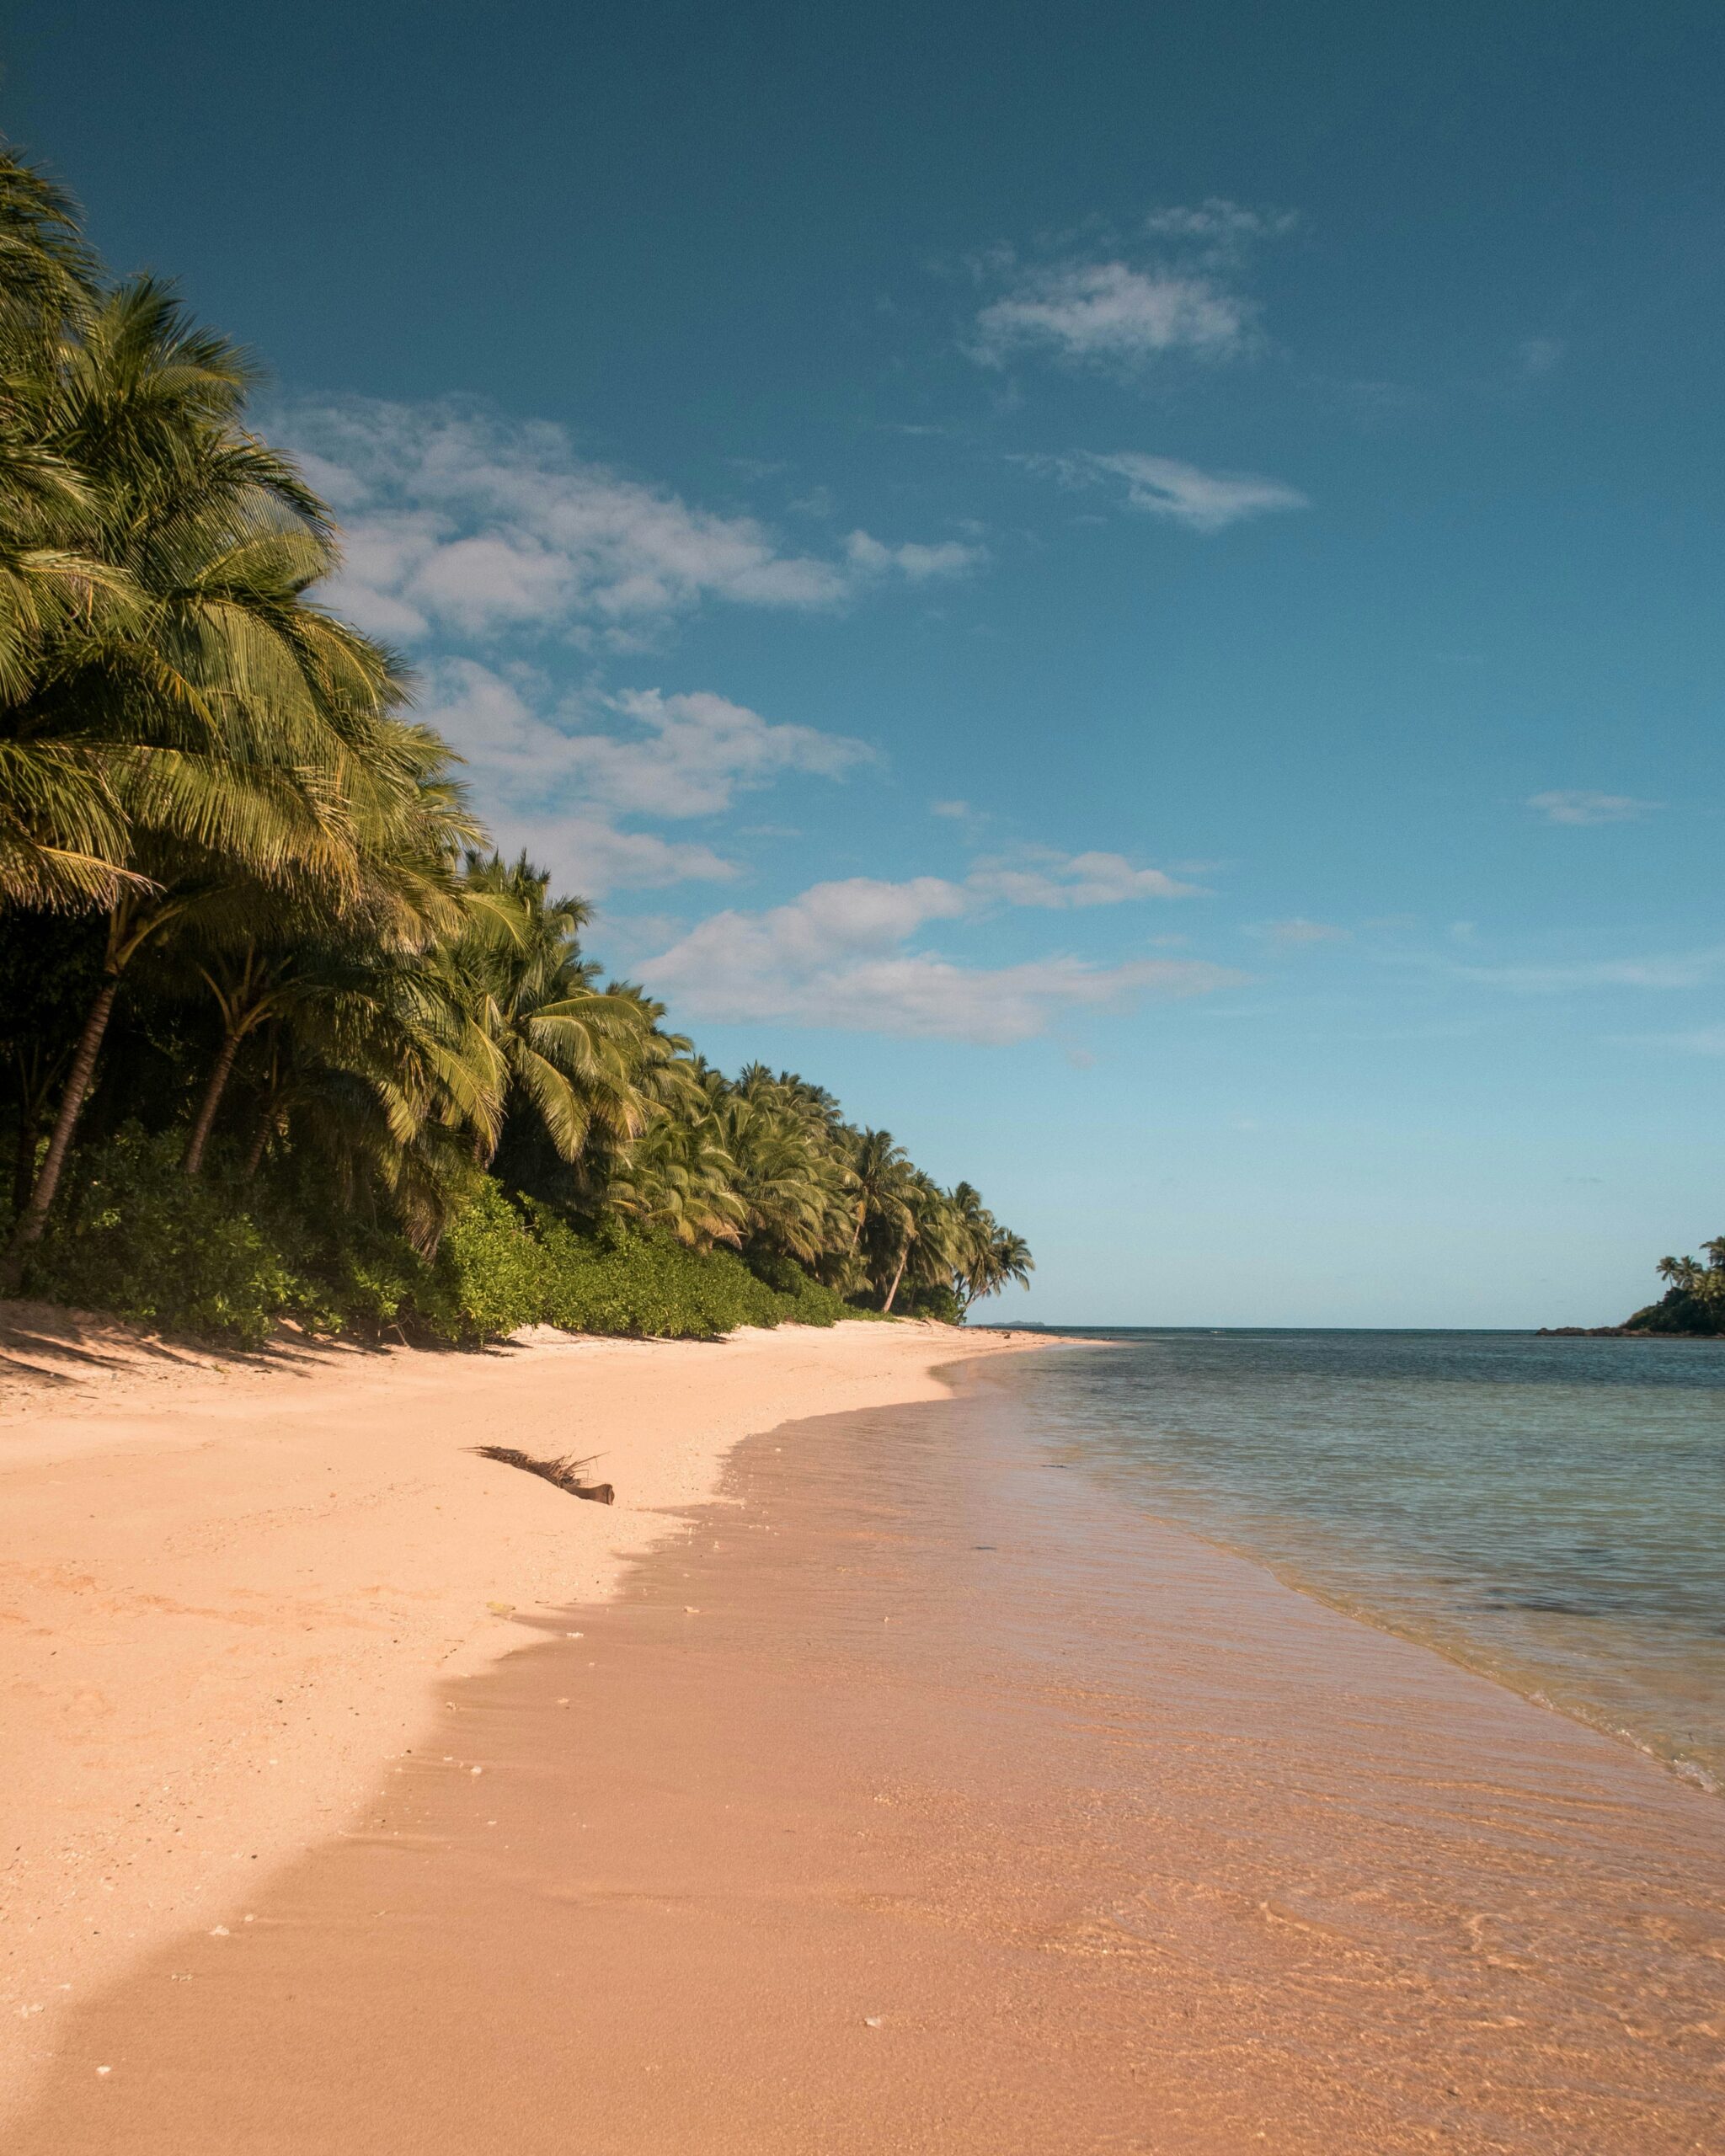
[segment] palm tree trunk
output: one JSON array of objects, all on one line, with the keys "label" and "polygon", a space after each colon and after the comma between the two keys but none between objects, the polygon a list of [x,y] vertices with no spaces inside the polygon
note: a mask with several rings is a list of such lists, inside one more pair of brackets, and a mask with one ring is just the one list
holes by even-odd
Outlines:
[{"label": "palm tree trunk", "polygon": [[267,1103],[259,1116],[256,1130],[243,1166],[243,1172],[248,1179],[254,1177],[259,1171],[274,1121],[273,1104]]},{"label": "palm tree trunk", "polygon": [[211,1075],[182,1164],[183,1171],[188,1177],[195,1177],[200,1171],[202,1160],[225,1088],[231,1075],[240,1043],[240,1034],[236,1031],[228,1031]]},{"label": "palm tree trunk", "polygon": [[92,1081],[98,1056],[120,983],[118,972],[109,972],[88,1014],[70,1069],[45,1157],[27,1204],[19,1218],[10,1244],[0,1265],[0,1294],[16,1295],[29,1251],[40,1241],[57,1189],[76,1124]]},{"label": "palm tree trunk", "polygon": [[16,1219],[27,1207],[36,1171],[36,1150],[40,1132],[40,1118],[32,1102],[22,1113],[17,1136],[13,1183],[12,1215]]},{"label": "palm tree trunk", "polygon": [[905,1268],[911,1244],[908,1237],[902,1247],[892,1283],[883,1305],[883,1315],[889,1313]]}]

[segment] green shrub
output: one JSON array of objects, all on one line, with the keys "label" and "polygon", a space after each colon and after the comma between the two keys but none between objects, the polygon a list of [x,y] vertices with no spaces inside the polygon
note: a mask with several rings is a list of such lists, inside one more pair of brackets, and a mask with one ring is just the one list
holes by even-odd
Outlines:
[{"label": "green shrub", "polygon": [[918,1287],[902,1299],[898,1306],[900,1315],[932,1320],[956,1326],[963,1321],[964,1313],[952,1286],[943,1282]]},{"label": "green shrub", "polygon": [[448,1339],[477,1340],[504,1337],[521,1326],[544,1320],[547,1299],[547,1267],[543,1247],[496,1182],[484,1177],[446,1229],[426,1293],[416,1297],[416,1313],[426,1327]]},{"label": "green shrub", "polygon": [[80,1158],[67,1197],[31,1260],[26,1289],[50,1299],[249,1346],[262,1344],[278,1315],[300,1305],[303,1289],[275,1240],[216,1182],[186,1178],[179,1167],[184,1138],[178,1133],[150,1134],[128,1124],[103,1146]]},{"label": "green shrub", "polygon": [[302,1264],[305,1282],[300,1316],[309,1330],[334,1335],[350,1331],[373,1338],[388,1331],[426,1330],[447,1339],[460,1337],[457,1306],[435,1271],[400,1235],[385,1230],[357,1229],[323,1240]]},{"label": "green shrub", "polygon": [[532,1214],[547,1262],[546,1321],[569,1331],[644,1337],[713,1338],[744,1325],[772,1327],[793,1313],[788,1300],[759,1279],[729,1251],[696,1252],[662,1231],[640,1230],[611,1221],[584,1235],[541,1208]]},{"label": "green shrub", "polygon": [[1725,1299],[1672,1288],[1659,1302],[1636,1311],[1625,1323],[1626,1331],[1712,1337],[1725,1333]]},{"label": "green shrub", "polygon": [[692,1251],[665,1233],[609,1221],[585,1233],[531,1200],[518,1208],[494,1179],[478,1174],[429,1262],[391,1229],[344,1216],[334,1194],[282,1191],[225,1171],[218,1160],[196,1180],[181,1172],[182,1138],[174,1132],[149,1135],[134,1125],[76,1158],[66,1198],[30,1267],[29,1292],[172,1329],[257,1347],[280,1318],[292,1317],[316,1333],[376,1337],[387,1331],[466,1345],[500,1337],[535,1321],[590,1334],[712,1340],[744,1326],[771,1327],[786,1321],[820,1326],[878,1314],[855,1310],[788,1259],[766,1266],[764,1278],[730,1250]]}]

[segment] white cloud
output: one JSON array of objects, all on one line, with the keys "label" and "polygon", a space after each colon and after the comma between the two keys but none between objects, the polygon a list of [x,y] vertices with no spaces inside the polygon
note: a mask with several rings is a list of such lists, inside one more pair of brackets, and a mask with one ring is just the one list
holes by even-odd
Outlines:
[{"label": "white cloud", "polygon": [[709,692],[670,695],[653,690],[571,696],[542,709],[542,685],[529,669],[510,676],[467,659],[454,659],[433,668],[424,715],[462,755],[478,784],[489,819],[510,850],[523,845],[590,896],[617,887],[729,878],[735,867],[708,847],[619,829],[618,819],[643,815],[668,820],[714,815],[729,808],[736,793],[793,771],[839,779],[868,760],[872,752],[859,742],[794,724],[774,724],[752,711]]},{"label": "white cloud", "polygon": [[1152,211],[1144,220],[1144,229],[1154,234],[1199,243],[1210,248],[1232,251],[1250,242],[1286,235],[1299,225],[1298,214],[1290,211],[1256,211],[1224,198],[1212,197],[1196,206],[1169,206]]},{"label": "white cloud", "polygon": [[1106,967],[1063,955],[996,969],[969,968],[931,953],[902,948],[916,931],[932,921],[958,919],[975,903],[969,891],[942,878],[922,878],[896,884],[859,878],[814,886],[789,904],[756,914],[724,910],[636,969],[649,987],[692,1017],[721,1022],[782,1022],[997,1045],[1042,1033],[1062,1008],[1117,1006],[1144,993],[1193,996],[1236,984],[1242,976],[1201,962],[1145,958]]},{"label": "white cloud", "polygon": [[792,902],[755,915],[729,910],[709,918],[644,969],[649,979],[676,988],[697,1007],[713,995],[746,1015],[765,1015],[788,979],[803,978],[832,965],[891,951],[931,920],[957,918],[971,903],[962,888],[942,878],[925,876],[898,883],[865,877],[817,883]]},{"label": "white cloud", "polygon": [[1053,469],[1068,485],[1124,481],[1125,505],[1133,510],[1161,517],[1207,535],[1259,515],[1309,507],[1307,498],[1286,483],[1258,475],[1209,472],[1169,457],[1128,451],[1108,454],[1084,451],[1068,457],[1033,460],[1044,469]]},{"label": "white cloud", "polygon": [[1233,358],[1247,347],[1258,312],[1254,304],[1203,274],[1138,270],[1118,261],[1065,263],[1023,271],[1006,293],[981,309],[976,319],[972,355],[985,364],[998,366],[1019,350],[1039,350],[1075,362],[1130,366],[1167,354],[1183,352],[1209,360]]},{"label": "white cloud", "polygon": [[537,679],[525,670],[518,680],[468,659],[455,659],[435,667],[424,715],[473,766],[506,792],[542,803],[562,790],[617,812],[676,819],[717,814],[729,807],[737,789],[760,786],[788,771],[840,778],[870,759],[873,752],[861,742],[798,725],[771,723],[753,711],[710,692],[667,695],[655,689],[569,696],[546,713],[531,698]]},{"label": "white cloud", "polygon": [[291,407],[280,430],[343,519],[347,562],[328,593],[334,605],[372,632],[410,644],[438,632],[482,638],[515,631],[553,632],[625,643],[710,598],[742,605],[807,610],[836,606],[886,578],[916,584],[963,574],[985,558],[982,547],[957,542],[891,547],[857,531],[834,558],[790,551],[756,519],[700,510],[674,494],[578,457],[563,429],[547,423],[510,423],[458,403],[410,405],[357,398]]},{"label": "white cloud", "polygon": [[1053,908],[1083,908],[1151,898],[1174,899],[1201,895],[1199,886],[1178,882],[1158,868],[1136,867],[1118,853],[1092,851],[1065,857],[1042,849],[1028,849],[1019,857],[978,862],[966,879],[968,888],[985,898],[996,899],[1012,905]]},{"label": "white cloud", "polygon": [[970,350],[978,362],[998,367],[1020,351],[1127,372],[1178,353],[1210,361],[1235,359],[1251,350],[1258,340],[1258,304],[1234,287],[1230,279],[1252,244],[1286,233],[1298,220],[1288,213],[1258,211],[1214,197],[1199,205],[1158,208],[1143,220],[1142,232],[1163,243],[1158,259],[1142,259],[1142,248],[1112,241],[1048,260],[1024,263],[1010,250],[1001,250],[977,266],[982,277],[1001,287],[976,316]]},{"label": "white cloud", "polygon": [[1539,813],[1548,823],[1567,825],[1592,825],[1640,819],[1658,809],[1663,804],[1632,797],[1581,790],[1562,790],[1541,792],[1530,798],[1526,805]]},{"label": "white cloud", "polygon": [[1351,930],[1302,917],[1292,917],[1253,925],[1247,932],[1280,948],[1296,948],[1351,940]]},{"label": "white cloud", "polygon": [[911,542],[890,547],[861,531],[852,532],[846,544],[846,557],[852,567],[867,576],[882,576],[895,571],[911,583],[916,584],[962,575],[986,559],[986,550],[980,545],[952,541],[931,545]]},{"label": "white cloud", "polygon": [[506,857],[525,851],[536,865],[549,872],[557,888],[587,899],[601,898],[617,889],[663,888],[686,882],[729,883],[740,873],[736,864],[702,843],[667,840],[655,834],[623,830],[603,814],[578,809],[546,814],[505,804],[489,809],[485,821],[498,848]]}]

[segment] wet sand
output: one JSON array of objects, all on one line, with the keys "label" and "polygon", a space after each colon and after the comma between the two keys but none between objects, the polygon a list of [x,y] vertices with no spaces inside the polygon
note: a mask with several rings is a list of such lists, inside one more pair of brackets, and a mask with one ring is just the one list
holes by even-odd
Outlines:
[{"label": "wet sand", "polygon": [[67,2016],[38,2105],[8,2144],[15,2156],[378,2156],[459,2150],[470,2156],[868,2156],[870,2151],[1110,2152],[1669,2152],[1717,2149],[1725,2089],[1725,1811],[1627,1750],[1289,1589],[1245,1561],[1130,1513],[1041,1454],[980,1362],[953,1401],[819,1417],[749,1440],[732,1456],[721,1496],[626,1575],[618,1597],[545,1622],[543,1642],[446,1688],[435,1721],[380,1781],[363,1818]]}]

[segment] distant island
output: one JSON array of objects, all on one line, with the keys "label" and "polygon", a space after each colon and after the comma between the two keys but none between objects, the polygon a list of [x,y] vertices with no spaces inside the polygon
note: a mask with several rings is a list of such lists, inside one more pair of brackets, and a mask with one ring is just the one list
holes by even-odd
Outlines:
[{"label": "distant island", "polygon": [[1665,1257],[1658,1262],[1657,1273],[1669,1283],[1661,1299],[1637,1310],[1621,1326],[1540,1328],[1545,1337],[1602,1337],[1641,1336],[1715,1337],[1725,1335],[1725,1235],[1704,1243],[1705,1265],[1691,1257]]}]

